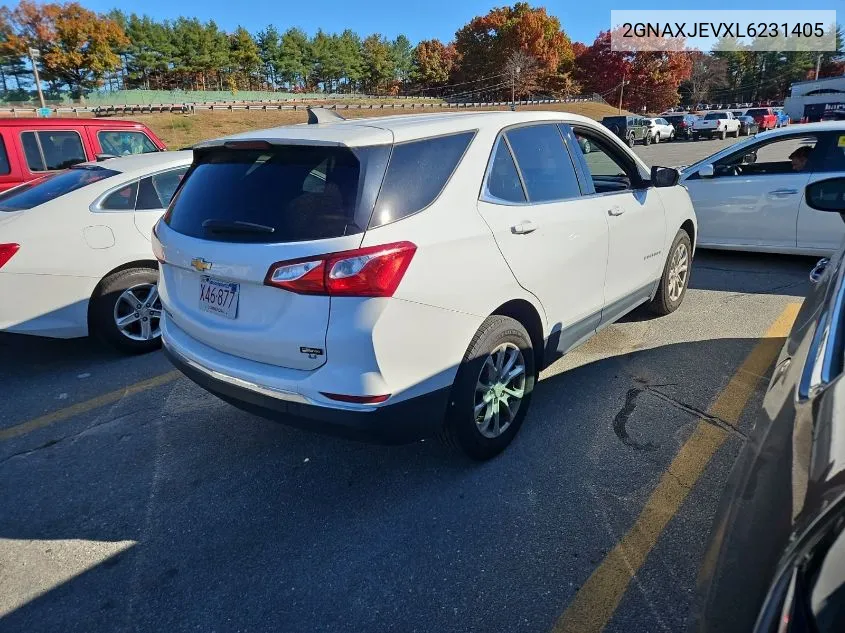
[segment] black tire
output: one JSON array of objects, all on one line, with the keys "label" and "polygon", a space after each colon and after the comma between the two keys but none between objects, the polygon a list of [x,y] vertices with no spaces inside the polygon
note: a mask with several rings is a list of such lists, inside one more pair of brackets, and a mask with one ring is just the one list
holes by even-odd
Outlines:
[{"label": "black tire", "polygon": [[671,131],[668,140],[668,142],[671,142],[675,140],[675,135],[674,130],[672,133]]},{"label": "black tire", "polygon": [[[512,441],[522,424],[529,406],[536,378],[533,347],[528,333],[518,321],[506,316],[492,315],[484,321],[470,343],[459,368],[451,390],[450,401],[441,438],[446,445],[460,449],[471,458],[479,461],[490,459],[503,451]],[[495,437],[487,437],[483,435],[475,416],[477,386],[482,376],[482,371],[487,371],[485,364],[487,360],[496,349],[507,344],[512,345],[521,352],[525,367],[523,390],[524,395],[520,401],[516,413],[505,430]]]},{"label": "black tire", "polygon": [[655,134],[653,141],[656,145],[657,144],[660,142],[660,136],[659,132]]},{"label": "black tire", "polygon": [[720,138],[721,140],[725,140],[727,136],[727,130],[722,130],[720,134]]},{"label": "black tire", "polygon": [[632,148],[635,146],[635,137],[632,135],[631,134],[628,138],[628,145],[631,149]]},{"label": "black tire", "polygon": [[[144,267],[128,269],[112,274],[101,281],[97,288],[89,306],[89,325],[93,334],[124,353],[137,354],[149,352],[159,348],[161,344],[160,332],[156,335],[158,328],[158,318],[149,314],[143,300],[147,297],[151,286],[156,286],[158,281],[158,270]],[[122,332],[116,322],[116,315],[122,312],[131,313],[131,308],[127,302],[120,299],[126,291],[137,287],[139,293],[140,305],[138,320],[128,327],[128,331],[140,337],[143,333],[141,327],[142,319],[146,318],[152,331],[151,338],[144,340],[137,340]],[[161,308],[157,296],[151,307],[154,311],[157,305],[159,316]],[[121,306],[116,307],[119,301]]]},{"label": "black tire", "polygon": [[643,140],[643,142],[645,146],[649,146],[651,143],[651,136],[648,134],[646,134]]},{"label": "black tire", "polygon": [[[692,260],[692,251],[690,238],[686,231],[681,228],[676,236],[669,251],[655,297],[649,304],[649,309],[654,313],[661,316],[667,315],[677,310],[683,301],[689,282]],[[670,284],[672,264],[674,255],[681,245],[686,249],[687,267],[680,294],[674,300],[670,295]]]}]

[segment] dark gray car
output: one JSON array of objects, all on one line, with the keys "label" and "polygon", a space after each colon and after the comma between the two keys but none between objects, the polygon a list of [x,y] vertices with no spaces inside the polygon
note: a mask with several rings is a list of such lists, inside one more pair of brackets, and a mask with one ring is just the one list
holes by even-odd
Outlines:
[{"label": "dark gray car", "polygon": [[651,144],[651,138],[648,132],[649,127],[643,117],[628,115],[621,115],[617,116],[607,116],[602,119],[601,123],[629,145],[629,147],[633,147],[636,141],[641,141],[646,145]]},{"label": "dark gray car", "polygon": [[[845,631],[845,260],[841,249],[832,259],[820,261],[810,274],[811,288],[778,359],[758,419],[736,463],[711,532],[710,545],[699,577],[699,592],[689,629],[698,633],[829,633]],[[845,177],[809,184],[805,196],[808,206],[824,211],[845,211]]]}]

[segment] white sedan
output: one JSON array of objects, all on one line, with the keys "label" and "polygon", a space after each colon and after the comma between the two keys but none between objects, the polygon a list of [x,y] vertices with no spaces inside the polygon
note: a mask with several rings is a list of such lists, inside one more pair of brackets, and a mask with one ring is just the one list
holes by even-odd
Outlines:
[{"label": "white sedan", "polygon": [[699,245],[704,248],[816,255],[829,255],[837,250],[845,237],[845,224],[838,215],[810,209],[805,203],[804,190],[809,183],[837,176],[845,176],[845,121],[834,121],[812,124],[795,125],[762,133],[730,146],[682,170],[681,184],[687,187],[699,220]]},{"label": "white sedan", "polygon": [[661,140],[666,141],[672,141],[675,137],[675,127],[665,119],[660,117],[655,118],[648,118],[644,119],[649,128],[649,132],[648,132],[652,142],[659,143]]},{"label": "white sedan", "polygon": [[151,232],[192,161],[192,151],[136,155],[80,165],[0,194],[0,295],[8,299],[0,301],[0,331],[64,338],[82,337],[92,331],[121,350],[136,353],[153,349],[160,344],[159,322],[161,307],[157,292],[158,266],[151,249]]}]

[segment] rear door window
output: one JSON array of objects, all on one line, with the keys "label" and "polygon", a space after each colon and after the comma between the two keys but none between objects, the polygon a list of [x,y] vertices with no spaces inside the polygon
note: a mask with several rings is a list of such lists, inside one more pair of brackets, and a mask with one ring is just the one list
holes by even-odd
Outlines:
[{"label": "rear door window", "polygon": [[74,131],[51,131],[24,132],[20,135],[29,170],[33,172],[46,171],[65,169],[87,160],[80,135]]},{"label": "rear door window", "polygon": [[509,147],[502,136],[497,143],[495,152],[487,178],[487,193],[497,201],[516,203],[524,203],[527,199]]},{"label": "rear door window", "polygon": [[378,198],[370,227],[380,226],[406,217],[423,209],[429,205],[439,196],[461,159],[475,133],[470,131],[456,134],[397,144],[393,148],[385,177]]},{"label": "rear door window", "polygon": [[264,148],[227,149],[222,147],[197,152],[196,163],[173,200],[168,220],[170,227],[182,234],[214,241],[279,243],[332,238],[363,232],[373,208],[373,182],[376,190],[382,178],[389,145],[353,149],[338,147],[295,145],[270,146]]},{"label": "rear door window", "polygon": [[187,166],[176,170],[172,170],[141,179],[138,195],[136,210],[162,209],[167,207],[172,197],[188,168]]},{"label": "rear door window", "polygon": [[109,194],[100,204],[98,207],[104,210],[134,210],[138,191],[138,181],[134,181]]},{"label": "rear door window", "polygon": [[115,156],[121,156],[135,154],[150,153],[160,151],[144,132],[136,131],[106,130],[101,130],[96,133],[103,153]]},{"label": "rear door window", "polygon": [[538,203],[579,197],[581,193],[574,167],[568,151],[555,124],[543,124],[515,128],[505,132],[526,188],[529,202]]}]

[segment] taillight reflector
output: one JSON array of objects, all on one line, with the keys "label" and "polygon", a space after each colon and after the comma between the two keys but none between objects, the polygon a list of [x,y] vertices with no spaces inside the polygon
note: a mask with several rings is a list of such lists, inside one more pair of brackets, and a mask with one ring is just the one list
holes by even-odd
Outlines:
[{"label": "taillight reflector", "polygon": [[303,294],[336,296],[383,297],[392,296],[402,279],[416,251],[416,246],[408,241],[389,244],[275,263],[269,268],[264,284]]},{"label": "taillight reflector", "polygon": [[332,400],[343,402],[361,404],[376,404],[386,401],[390,396],[390,394],[373,396],[362,396],[338,394],[319,392],[324,396]]},{"label": "taillight reflector", "polygon": [[163,247],[157,235],[155,224],[152,231],[151,241],[152,243],[152,250],[155,257],[161,264],[165,262],[164,256],[164,252]]},{"label": "taillight reflector", "polygon": [[4,244],[0,244],[0,269],[17,253],[20,248],[20,245],[16,243],[8,243]]}]

